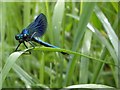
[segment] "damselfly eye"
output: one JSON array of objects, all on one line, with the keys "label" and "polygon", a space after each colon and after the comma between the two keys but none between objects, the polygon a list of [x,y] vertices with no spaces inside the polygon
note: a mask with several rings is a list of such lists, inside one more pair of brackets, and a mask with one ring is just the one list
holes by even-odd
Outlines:
[{"label": "damselfly eye", "polygon": [[19,34],[18,36],[17,34],[15,37],[16,40],[19,40],[20,38]]}]

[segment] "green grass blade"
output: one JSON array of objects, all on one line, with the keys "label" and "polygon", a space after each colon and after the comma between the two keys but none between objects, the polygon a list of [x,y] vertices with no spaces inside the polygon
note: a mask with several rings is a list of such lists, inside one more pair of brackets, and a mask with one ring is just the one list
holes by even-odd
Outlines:
[{"label": "green grass blade", "polygon": [[40,71],[40,83],[43,84],[44,82],[44,75],[45,65],[45,61],[44,60],[45,56],[43,52],[41,56],[42,57],[40,63],[41,64]]},{"label": "green grass blade", "polygon": [[117,13],[119,9],[118,8],[118,3],[116,2],[111,2],[112,5],[116,11]]},{"label": "green grass blade", "polygon": [[[88,77],[89,69],[88,71],[89,67],[89,62],[88,58],[82,57],[81,56],[80,66],[80,70],[79,79],[79,83],[88,83]],[[85,34],[84,41],[83,39],[82,51],[80,51],[84,54],[89,55],[90,53],[91,42],[92,36],[92,32],[88,30],[87,30]]]},{"label": "green grass blade", "polygon": [[[62,22],[65,8],[65,4],[64,0],[60,1],[62,0],[57,0],[56,4],[55,4],[53,13],[52,22],[52,26],[53,32],[52,33],[53,37],[52,35],[53,39],[53,44],[57,46],[62,47],[61,40],[60,35],[61,37],[62,26]],[[59,69],[56,65],[56,69],[57,73],[60,73],[60,75],[56,74],[58,75],[55,77],[59,78],[56,80],[56,86],[59,87],[57,86],[61,87],[62,85],[62,81],[63,83],[62,78],[63,80],[62,73],[63,72],[62,69],[63,71],[62,64],[63,66],[62,61],[63,60],[61,56],[59,54],[59,57],[55,57],[58,61],[61,66]]]},{"label": "green grass blade", "polygon": [[86,89],[90,90],[88,89],[92,90],[91,89],[93,90],[94,88],[96,90],[101,88],[101,90],[104,89],[102,90],[106,89],[113,90],[117,90],[115,88],[110,86],[99,84],[83,84],[79,85],[73,85],[63,88],[66,89],[71,89],[72,88],[77,89],[81,89],[79,88],[83,89],[81,88]]},{"label": "green grass blade", "polygon": [[[103,60],[96,58],[95,58],[91,56],[86,55],[78,52],[76,52],[69,50],[58,48],[44,47],[36,47],[32,50],[36,50],[45,51],[43,52],[47,51],[48,53],[48,51],[53,52],[64,52],[69,54],[73,54],[77,56],[82,56],[90,59],[93,60],[101,62],[115,66],[120,68],[120,66],[118,66],[112,63],[103,61]],[[66,56],[66,55],[65,54],[65,56]],[[68,56],[68,55],[67,54],[67,56]]]},{"label": "green grass blade", "polygon": [[[25,53],[23,52],[15,52],[11,54],[8,58],[0,74],[1,77],[2,75],[2,80],[0,80],[1,82],[0,83],[3,83],[10,70],[11,69],[15,62],[22,53]],[[2,88],[1,86],[0,88]]]},{"label": "green grass blade", "polygon": [[48,26],[46,34],[47,34],[48,38],[49,38],[51,43],[55,42],[53,40],[53,32],[51,20],[50,7],[49,2],[45,2],[46,10],[47,15],[46,13],[47,17],[47,20],[49,25]]},{"label": "green grass blade", "polygon": [[[99,29],[98,31],[95,27],[94,28],[92,24],[88,23],[87,27],[93,32],[98,39],[98,41],[102,41],[100,43],[102,42],[106,47],[114,60],[114,61],[117,65],[118,60],[117,62],[117,56],[114,50],[108,41],[99,31]],[[78,16],[68,15],[69,16],[77,20],[79,20],[79,17]]]},{"label": "green grass blade", "polygon": [[83,11],[80,17],[80,18],[77,29],[75,33],[74,39],[73,43],[72,50],[75,51],[78,49],[79,45],[81,42],[80,42],[84,34],[84,33],[86,30],[87,23],[88,23],[91,15],[93,11],[95,4],[96,3],[92,3],[88,2],[90,3],[84,3],[83,6]]},{"label": "green grass blade", "polygon": [[[76,29],[74,39],[72,47],[72,51],[74,51],[78,50],[79,46],[81,42],[82,36],[83,38],[84,33],[86,30],[87,22],[88,24],[91,15],[93,11],[95,4],[96,3],[92,3],[88,2],[90,3],[84,3],[83,6],[83,11],[80,17],[80,20],[78,24],[77,31]],[[69,85],[67,84],[71,82],[71,78],[73,73],[74,67],[75,69],[75,64],[77,59],[74,59],[74,56],[72,60],[70,60],[69,65],[67,71],[66,77],[65,81],[64,86]]]},{"label": "green grass blade", "polygon": [[65,5],[64,0],[61,2],[61,0],[58,0],[55,6],[52,19],[53,35],[54,44],[58,46],[60,45],[60,34],[62,21],[64,12]]},{"label": "green grass blade", "polygon": [[96,14],[99,19],[102,23],[103,27],[104,25],[105,31],[106,31],[109,38],[114,48],[117,55],[118,57],[118,38],[113,29],[107,18],[106,18],[104,14],[99,8],[99,7],[96,6],[95,11]]},{"label": "green grass blade", "polygon": [[118,60],[117,62],[117,56],[114,50],[106,38],[104,37],[103,36],[98,30],[89,23],[87,26],[95,35],[99,40],[97,41],[101,41],[106,47],[114,60],[114,61],[117,65]]},{"label": "green grass blade", "polygon": [[[88,24],[88,28],[93,31],[96,36],[99,40],[100,41],[105,45],[112,57],[114,61],[115,65],[119,66],[118,63],[117,55],[116,55],[115,51],[111,45],[105,37],[103,37],[101,33],[90,24]],[[114,70],[114,66],[112,67],[113,71],[113,74],[115,79],[116,85],[117,87],[118,85],[118,69],[116,66]],[[112,63],[114,62],[110,61],[108,62],[112,62]]]},{"label": "green grass blade", "polygon": [[[104,63],[99,62],[98,61],[97,66],[93,74],[93,78],[91,79],[91,83],[97,83],[98,78],[103,68]],[[106,55],[107,51],[106,47],[104,47],[101,53],[100,59],[105,60]]]},{"label": "green grass blade", "polygon": [[[87,26],[95,35],[99,40],[97,41],[100,41],[105,45],[112,57],[115,63],[115,65],[118,65],[117,61],[118,63],[117,58],[117,56],[113,48],[105,37],[103,37],[103,35],[97,30],[89,23]],[[80,19],[76,16],[70,15],[67,15],[74,18],[77,20],[78,20]],[[115,75],[117,75],[117,71],[118,67],[116,70],[116,72],[113,72],[114,77],[116,77]],[[93,76],[95,77],[93,78],[94,80],[92,80],[93,83],[96,79],[95,78],[97,77]],[[93,74],[96,75],[97,75],[99,71],[100,71],[100,69],[96,72],[97,74]],[[119,79],[115,78],[116,83],[117,81]],[[98,66],[101,67],[101,66],[102,65]],[[113,69],[113,71],[114,71],[114,70]]]},{"label": "green grass blade", "polygon": [[38,86],[42,88],[49,88],[47,86],[42,84],[37,84],[39,83],[38,80],[32,77],[19,66],[16,64],[14,64],[14,66],[12,68],[18,75],[23,82],[25,83],[26,87],[31,88],[31,85],[33,87],[37,87]]},{"label": "green grass blade", "polygon": [[36,84],[33,78],[26,73],[21,67],[16,64],[14,64],[14,66],[12,68],[18,75],[20,78],[21,80],[22,78],[22,80],[28,88],[28,85],[30,87],[32,85]]},{"label": "green grass blade", "polygon": [[24,16],[23,18],[25,19],[23,19],[24,21],[23,20],[24,24],[23,26],[25,27],[29,25],[30,21],[30,8],[31,10],[30,4],[32,3],[28,2],[26,2],[22,5],[24,5],[24,10],[23,8],[24,14],[23,12]]}]

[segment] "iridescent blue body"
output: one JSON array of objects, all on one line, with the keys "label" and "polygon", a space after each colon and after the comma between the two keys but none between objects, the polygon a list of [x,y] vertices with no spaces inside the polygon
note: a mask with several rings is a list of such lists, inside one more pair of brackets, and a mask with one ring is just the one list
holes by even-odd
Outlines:
[{"label": "iridescent blue body", "polygon": [[[30,43],[33,47],[34,46],[31,41],[33,41],[42,45],[46,46],[47,47],[58,48],[58,47],[47,43],[40,40],[35,37],[40,37],[45,33],[47,26],[47,20],[45,15],[41,13],[38,17],[37,15],[37,17],[27,28],[23,29],[23,30],[19,35],[18,33],[15,37],[15,39],[19,41],[19,45],[17,47],[15,51],[17,51],[19,46],[20,46],[21,42],[22,43],[24,44],[26,48],[28,48],[25,43],[26,42]],[[63,53],[64,55],[64,52]]]}]

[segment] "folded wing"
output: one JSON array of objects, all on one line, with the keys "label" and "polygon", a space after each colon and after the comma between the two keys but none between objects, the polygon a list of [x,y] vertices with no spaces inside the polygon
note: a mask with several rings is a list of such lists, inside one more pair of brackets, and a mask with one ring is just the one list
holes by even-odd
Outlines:
[{"label": "folded wing", "polygon": [[33,37],[38,37],[42,36],[45,32],[47,27],[47,20],[45,15],[41,13],[38,17],[37,15],[37,17],[34,21],[34,22],[31,23],[27,28],[29,32],[29,34]]}]

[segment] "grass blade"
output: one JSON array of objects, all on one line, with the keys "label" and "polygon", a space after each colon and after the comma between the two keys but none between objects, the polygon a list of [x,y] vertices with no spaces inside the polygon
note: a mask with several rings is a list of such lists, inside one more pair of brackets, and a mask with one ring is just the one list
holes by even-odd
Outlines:
[{"label": "grass blade", "polygon": [[20,78],[25,84],[27,88],[31,88],[31,86],[35,87],[36,86],[37,88],[37,84],[39,86],[38,87],[44,88],[48,88],[46,85],[40,84],[39,85],[38,84],[39,83],[38,80],[37,80],[32,77],[19,66],[16,64],[14,64],[14,66],[12,68],[18,75]]},{"label": "grass blade", "polygon": [[[81,56],[80,66],[80,70],[79,79],[79,83],[88,83],[88,77],[89,69],[88,71],[89,67],[89,62],[88,58],[82,57]],[[92,36],[92,32],[88,30],[87,30],[85,34],[84,41],[83,39],[82,51],[80,51],[84,54],[89,55],[90,51],[91,42]]]},{"label": "grass blade", "polygon": [[[114,61],[115,65],[119,66],[118,63],[117,55],[116,54],[114,50],[111,45],[105,37],[103,37],[101,33],[90,24],[88,24],[88,28],[92,31],[93,31],[97,38],[105,45],[112,57]],[[116,86],[118,86],[118,69],[120,68],[115,67],[115,70],[114,67],[112,67],[113,71],[113,74],[115,78]],[[111,61],[110,61],[108,62],[113,62]]]},{"label": "grass blade", "polygon": [[[64,12],[65,5],[64,0],[60,1],[62,0],[58,0],[55,6],[53,14],[52,22],[53,26],[52,24],[53,28],[53,36],[54,44],[58,46],[60,45],[60,37],[59,39],[61,28],[62,20]],[[58,19],[58,17],[59,17],[59,18]]]},{"label": "grass blade", "polygon": [[[10,70],[14,64],[15,62],[22,53],[25,53],[23,52],[15,52],[11,54],[8,58],[0,74],[1,77],[2,75],[2,80],[0,80],[1,82],[0,83],[3,83]],[[1,86],[0,89],[2,88]]]},{"label": "grass blade", "polygon": [[109,38],[114,48],[117,55],[118,57],[118,38],[113,29],[108,20],[105,16],[103,12],[99,9],[100,8],[96,6],[95,11],[96,14],[99,19],[102,23],[103,27],[104,25],[105,31],[106,31]]},{"label": "grass blade", "polygon": [[[64,0],[60,1],[62,0],[57,0],[56,4],[55,5],[52,19],[52,23],[53,35],[52,33],[53,37],[53,41],[54,45],[61,47],[62,46],[60,38],[60,35],[61,37],[60,33],[62,29],[62,23],[64,12],[65,7],[65,3]],[[63,78],[62,75],[63,70],[62,66],[63,64],[63,60],[61,56],[59,54],[59,57],[56,57],[56,58],[61,66],[60,68],[59,68],[56,66],[56,71],[58,71],[57,73],[60,73],[60,75],[56,74],[58,75],[55,77],[59,78],[55,81],[60,84],[55,85],[61,87],[62,87]],[[59,71],[58,69],[59,69],[61,70]]]},{"label": "grass blade", "polygon": [[87,3],[84,3],[83,6],[83,11],[80,17],[79,24],[78,22],[78,27],[75,33],[74,39],[73,46],[72,50],[75,51],[77,50],[80,44],[80,42],[84,34],[84,33],[86,30],[87,23],[88,23],[93,10],[95,5],[95,3],[89,3],[91,2]]},{"label": "grass blade", "polygon": [[[92,77],[91,83],[97,83],[98,78],[101,72],[101,71],[103,68],[104,63],[98,62],[98,66],[97,64],[98,68],[97,66],[93,74],[93,79]],[[100,59],[106,60],[105,59],[107,51],[106,47],[104,47],[101,53]]]},{"label": "grass blade", "polygon": [[[83,89],[87,88],[88,89],[93,89],[91,90],[95,89],[96,90],[102,88],[100,89],[106,89],[104,88],[111,90],[117,90],[113,87],[107,86],[108,85],[96,84],[83,84],[79,85],[74,85],[66,87],[66,89],[73,88],[77,88],[75,89],[82,88],[80,89],[84,88]],[[98,89],[96,89],[96,88],[97,88]]]},{"label": "grass blade", "polygon": [[12,68],[18,75],[20,78],[21,80],[22,78],[22,80],[28,88],[29,86],[30,88],[30,86],[35,84],[34,78],[33,80],[32,77],[27,74],[23,69],[16,64],[14,64],[14,66]]},{"label": "grass blade", "polygon": [[[96,37],[97,37],[98,41],[100,41],[100,44],[101,42],[104,46],[105,44],[105,46],[108,50],[114,61],[115,65],[117,65],[119,68],[118,59],[117,61],[117,56],[113,48],[106,38],[94,27],[89,23],[88,23],[87,27],[93,32]],[[118,70],[117,66],[115,71],[114,68],[115,67],[112,68],[114,72],[113,73],[114,77],[116,77],[115,80],[117,85],[118,85],[117,82],[118,81],[117,76],[114,75],[118,75],[117,72],[118,72],[117,68]],[[99,67],[101,67],[102,65],[102,63],[98,65],[101,65],[98,67],[99,69],[98,71],[93,74],[95,75],[94,78],[93,77],[92,82],[95,82],[96,78],[95,80],[96,76],[96,74],[98,74],[99,71],[100,73],[100,69]],[[72,17],[77,20],[79,20],[79,18],[77,16],[69,15],[68,16]],[[101,57],[101,59],[102,59],[102,58]],[[111,60],[111,62],[112,62],[112,61]],[[99,75],[97,75],[97,76],[98,76]]]},{"label": "grass blade", "polygon": [[[85,31],[86,31],[86,27],[91,15],[95,5],[95,3],[89,3],[91,2],[87,3],[84,3],[83,6],[83,11],[80,17],[80,21],[79,21],[77,30],[76,30],[73,44],[72,49],[72,51],[74,51],[78,50],[79,46],[81,42],[81,40],[83,36]],[[71,80],[73,74],[73,70],[74,70],[77,59],[76,57],[75,59],[75,55],[71,61],[70,59],[69,65],[67,71],[66,77],[65,81],[64,86],[69,85],[67,84],[71,82]]]}]

